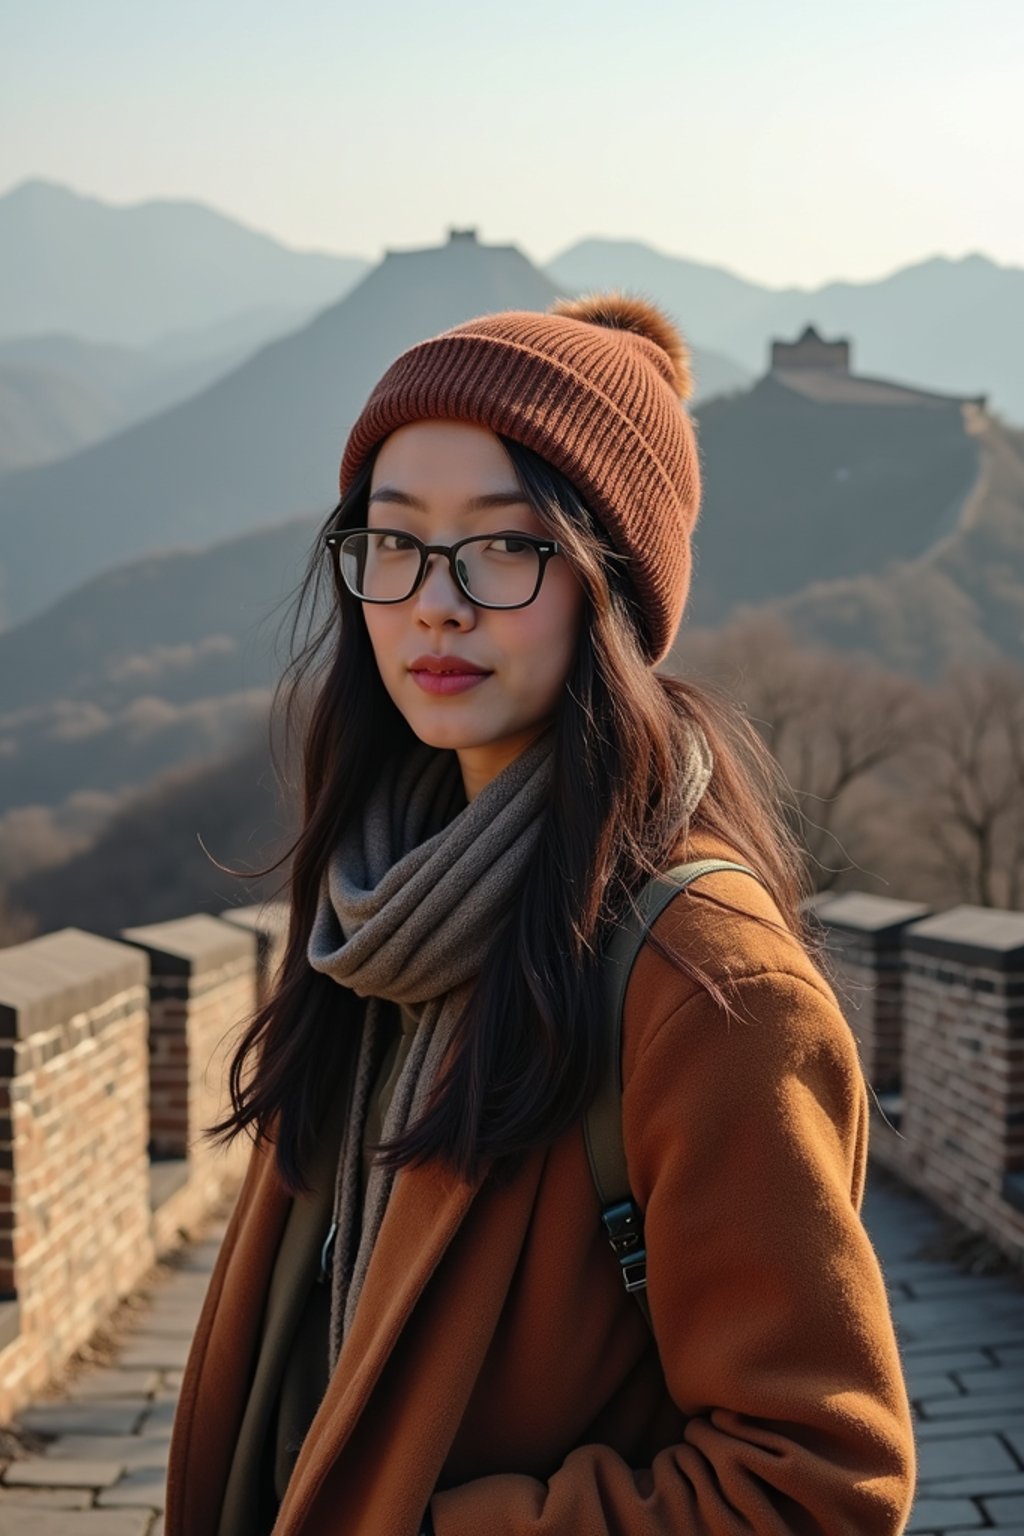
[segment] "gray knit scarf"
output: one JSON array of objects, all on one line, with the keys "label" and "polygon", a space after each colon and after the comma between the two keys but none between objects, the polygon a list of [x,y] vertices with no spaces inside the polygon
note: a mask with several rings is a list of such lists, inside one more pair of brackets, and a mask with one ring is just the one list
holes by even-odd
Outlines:
[{"label": "gray knit scarf", "polygon": [[[419,1021],[383,1122],[383,1141],[400,1134],[420,1117],[506,903],[535,846],[551,784],[554,731],[550,726],[467,804],[457,756],[421,743],[380,777],[359,824],[352,827],[329,857],[308,947],[310,965],[366,998],[350,1108],[342,1140],[335,1190],[329,1360],[332,1373],[351,1324],[396,1173],[372,1164],[361,1218],[362,1158],[368,1103],[379,1055],[383,998],[419,1007]],[[687,762],[680,764],[679,790],[685,815],[697,804],[711,776],[711,753],[702,732],[693,728]]]}]

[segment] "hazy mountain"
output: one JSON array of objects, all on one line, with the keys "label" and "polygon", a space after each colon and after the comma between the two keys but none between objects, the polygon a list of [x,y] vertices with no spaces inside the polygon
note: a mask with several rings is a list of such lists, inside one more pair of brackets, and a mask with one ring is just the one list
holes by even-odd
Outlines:
[{"label": "hazy mountain", "polygon": [[105,710],[120,709],[141,694],[155,692],[176,704],[268,682],[275,674],[274,648],[278,612],[297,582],[316,527],[316,519],[302,518],[238,537],[207,549],[146,556],[96,576],[39,614],[0,635],[1,725],[15,714],[62,702],[87,701]]},{"label": "hazy mountain", "polygon": [[27,616],[97,572],[140,553],[213,543],[236,533],[330,506],[337,499],[337,469],[344,437],[377,377],[398,353],[413,342],[476,314],[511,307],[543,310],[557,291],[515,246],[482,246],[471,235],[455,234],[444,247],[390,254],[347,296],[297,332],[275,342],[196,397],[55,465],[7,476],[0,484],[0,622],[8,624]]},{"label": "hazy mountain", "polygon": [[362,258],[294,251],[201,204],[187,201],[154,200],[129,206],[114,206],[41,179],[32,179],[0,197],[0,337],[67,331],[84,339],[142,346],[176,331],[205,327],[267,306],[307,312],[335,301],[369,266]]},{"label": "hazy mountain", "polygon": [[724,394],[732,394],[747,389],[753,382],[753,376],[749,371],[735,363],[732,359],[712,349],[691,346],[691,358],[694,381],[694,390],[690,403],[691,410],[696,409],[701,403]]},{"label": "hazy mountain", "polygon": [[[699,345],[723,349],[721,339],[726,333],[735,334],[748,321],[757,321],[770,290],[721,268],[660,251],[641,241],[594,238],[577,242],[544,266],[553,281],[580,291],[618,287],[644,294],[671,311],[688,339]],[[758,375],[764,369],[764,348],[755,356],[730,354]]]},{"label": "hazy mountain", "polygon": [[961,405],[931,398],[896,405],[823,403],[787,386],[771,373],[745,394],[708,403],[698,414],[705,483],[702,511],[695,537],[696,567],[690,610],[693,623],[718,625],[740,604],[785,598],[822,579],[880,572],[888,563],[921,555],[954,527],[964,500],[978,473],[977,440],[965,430]]},{"label": "hazy mountain", "polygon": [[246,730],[240,747],[223,763],[172,769],[120,807],[92,845],[56,865],[42,868],[12,883],[4,893],[14,911],[32,913],[43,932],[71,924],[112,935],[131,924],[159,921],[201,910],[218,913],[230,905],[243,905],[275,892],[281,882],[278,872],[263,886],[258,880],[238,880],[215,867],[203,847],[221,864],[247,872],[276,860],[285,850],[289,822],[279,806],[264,731]]},{"label": "hazy mountain", "polygon": [[[250,869],[280,853],[288,818],[275,806],[265,727],[267,690],[285,663],[282,598],[292,589],[316,523],[301,519],[199,552],[148,558],[104,575],[0,639],[0,674],[8,681],[11,707],[0,720],[0,812],[31,797],[54,810],[0,814],[0,841],[20,846],[27,875],[10,886],[11,905],[35,913],[46,927],[75,922],[108,928],[245,899],[245,889],[210,865],[196,834],[219,859]],[[905,407],[891,408],[888,434],[858,411],[824,411],[802,423],[803,440],[843,454],[850,476],[829,481],[827,453],[806,455],[806,488],[790,476],[791,503],[776,499],[767,509],[765,488],[787,463],[785,434],[798,428],[778,382],[763,381],[744,401],[709,403],[710,425],[699,420],[712,496],[704,508],[689,613],[667,667],[686,666],[687,642],[703,606],[711,529],[721,523],[722,549],[753,550],[752,560],[722,565],[751,590],[750,573],[761,569],[770,588],[786,565],[772,551],[789,552],[797,566],[817,536],[806,514],[820,493],[821,521],[838,529],[834,549],[817,542],[822,558],[857,564],[869,551],[852,533],[871,524],[877,561],[869,571],[806,585],[794,595],[747,606],[784,614],[805,643],[866,654],[897,670],[930,680],[949,660],[1024,655],[1024,438],[974,410],[936,407],[932,432]],[[62,829],[101,806],[80,805],[82,783],[122,799],[90,848]],[[751,464],[744,517],[732,523],[716,482],[744,459]],[[968,479],[965,493],[930,517],[922,500],[935,475]],[[148,766],[165,769],[149,788],[126,795]],[[196,760],[211,756],[217,727],[229,756],[222,764]],[[772,429],[783,438],[774,458],[760,458]],[[722,615],[736,616],[745,606],[720,592]],[[62,840],[78,850],[68,862],[53,861]]]},{"label": "hazy mountain", "polygon": [[636,288],[666,306],[695,345],[718,350],[757,376],[766,369],[771,338],[795,335],[811,322],[822,334],[850,336],[856,372],[963,395],[988,394],[990,407],[1016,423],[1024,422],[1024,372],[1017,343],[1024,327],[1024,269],[1000,265],[977,253],[956,260],[938,256],[902,269],[885,278],[860,283],[834,282],[815,288],[768,288],[718,268],[660,252],[641,242],[589,239],[573,245],[545,267],[552,279],[578,289],[614,285]]},{"label": "hazy mountain", "polygon": [[115,403],[102,388],[51,368],[43,368],[17,363],[6,363],[0,357],[0,474],[49,462],[107,435],[118,424],[120,414]]},{"label": "hazy mountain", "polygon": [[[0,342],[0,373],[13,379],[13,369],[53,380],[47,391],[26,386],[18,390],[19,409],[0,419],[0,469],[42,464],[85,446],[187,399],[237,367],[265,343],[306,323],[313,311],[266,307],[205,328],[172,334],[148,346],[132,348],[85,341],[77,337],[60,334],[14,337]],[[67,431],[55,430],[54,415],[58,421],[71,417]],[[88,403],[60,409],[64,400]]]},{"label": "hazy mountain", "polygon": [[4,812],[18,806],[58,807],[73,796],[89,790],[115,796],[146,783],[172,765],[219,760],[232,753],[243,731],[268,719],[269,690],[255,687],[174,704],[155,691],[143,692],[119,709],[103,709],[90,702],[64,701],[51,707],[5,716],[0,731],[6,754],[0,762],[0,792]]},{"label": "hazy mountain", "polygon": [[0,816],[18,805],[58,806],[84,788],[115,795],[172,766],[220,755],[236,741],[240,725],[265,717],[269,691],[283,669],[287,600],[299,578],[315,529],[315,520],[301,519],[229,541],[212,549],[146,557],[95,578],[41,614],[0,636]]},{"label": "hazy mountain", "polygon": [[978,472],[953,528],[915,559],[891,562],[883,571],[841,580],[815,582],[775,607],[805,643],[878,657],[895,670],[932,681],[953,661],[987,661],[1002,657],[1024,659],[1024,434],[1008,432],[998,421],[980,419],[970,432],[978,460]]}]

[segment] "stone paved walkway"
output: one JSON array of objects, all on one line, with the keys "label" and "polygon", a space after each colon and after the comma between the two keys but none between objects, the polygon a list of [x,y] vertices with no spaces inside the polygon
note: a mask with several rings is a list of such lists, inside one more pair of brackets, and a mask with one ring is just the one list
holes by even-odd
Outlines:
[{"label": "stone paved walkway", "polygon": [[[941,1228],[927,1204],[877,1178],[865,1203],[865,1218],[885,1270],[917,1420],[920,1469],[918,1496],[908,1531],[917,1536],[956,1536],[991,1528],[1006,1536],[1024,1536],[1024,1283],[1015,1277],[971,1276],[947,1262],[917,1256]],[[20,1414],[19,1427],[48,1438],[41,1454],[8,1462],[0,1479],[0,1536],[161,1536],[164,1468],[180,1373],[194,1322],[223,1230],[222,1223],[183,1255],[168,1278],[160,1282],[138,1324],[125,1335],[117,1364],[81,1375],[62,1400],[41,1402]]]}]

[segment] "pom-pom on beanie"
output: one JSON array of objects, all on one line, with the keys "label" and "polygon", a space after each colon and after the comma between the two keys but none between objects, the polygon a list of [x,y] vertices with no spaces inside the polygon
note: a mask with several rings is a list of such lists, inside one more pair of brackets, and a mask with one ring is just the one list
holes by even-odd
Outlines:
[{"label": "pom-pom on beanie", "polygon": [[567,476],[596,515],[616,552],[627,558],[627,570],[643,621],[642,647],[652,666],[666,656],[682,615],[690,582],[690,541],[700,504],[700,474],[695,432],[685,405],[693,389],[688,345],[670,318],[648,300],[613,291],[557,300],[547,312],[506,311],[480,316],[411,346],[390,365],[369,396],[346,441],[340,468],[340,488],[343,496],[371,451],[397,427],[422,419],[458,419],[482,425],[528,447]]}]

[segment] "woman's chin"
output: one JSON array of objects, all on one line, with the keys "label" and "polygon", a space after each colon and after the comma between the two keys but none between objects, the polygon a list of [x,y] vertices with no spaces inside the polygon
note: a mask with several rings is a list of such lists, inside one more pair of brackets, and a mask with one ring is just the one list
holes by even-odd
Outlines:
[{"label": "woman's chin", "polygon": [[407,716],[408,723],[418,738],[425,744],[436,748],[462,751],[488,744],[493,738],[493,733],[468,721],[457,722],[431,718],[430,712],[419,711],[413,716]]}]

